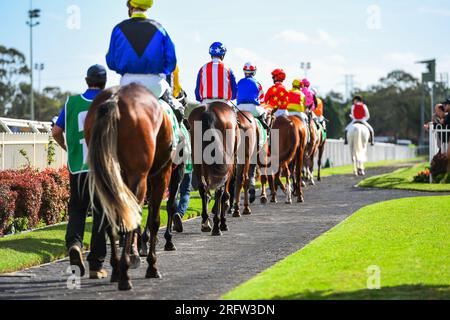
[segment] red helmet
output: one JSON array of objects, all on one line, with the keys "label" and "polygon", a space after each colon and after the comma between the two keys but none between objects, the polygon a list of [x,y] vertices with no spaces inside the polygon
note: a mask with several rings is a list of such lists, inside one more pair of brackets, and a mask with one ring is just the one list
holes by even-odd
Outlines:
[{"label": "red helmet", "polygon": [[286,78],[286,74],[283,69],[276,69],[272,72],[272,76],[274,80],[275,81],[284,81]]}]

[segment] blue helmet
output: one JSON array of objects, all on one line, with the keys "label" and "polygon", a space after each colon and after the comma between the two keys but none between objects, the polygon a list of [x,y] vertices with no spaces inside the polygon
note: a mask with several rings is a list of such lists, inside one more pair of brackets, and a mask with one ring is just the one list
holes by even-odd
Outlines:
[{"label": "blue helmet", "polygon": [[210,55],[213,57],[223,57],[226,55],[227,51],[227,50],[224,44],[220,42],[216,42],[212,44],[209,50]]}]

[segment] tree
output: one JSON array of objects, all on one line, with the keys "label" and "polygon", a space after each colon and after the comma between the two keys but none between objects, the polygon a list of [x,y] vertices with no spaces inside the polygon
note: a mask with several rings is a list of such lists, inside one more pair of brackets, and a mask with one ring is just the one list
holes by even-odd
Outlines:
[{"label": "tree", "polygon": [[12,107],[12,103],[19,91],[19,84],[22,79],[29,74],[30,71],[26,64],[26,60],[24,55],[16,49],[10,48],[0,45],[0,116],[4,116],[7,109]]}]

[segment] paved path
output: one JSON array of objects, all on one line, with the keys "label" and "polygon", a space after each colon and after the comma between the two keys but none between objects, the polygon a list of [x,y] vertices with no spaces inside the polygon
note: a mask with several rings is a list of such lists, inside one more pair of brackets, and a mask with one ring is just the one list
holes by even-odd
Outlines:
[{"label": "paved path", "polygon": [[[215,299],[289,255],[297,251],[316,238],[333,227],[364,206],[385,200],[426,195],[433,195],[428,193],[388,190],[371,190],[354,188],[360,179],[352,176],[333,176],[327,178],[316,187],[308,189],[305,194],[306,204],[289,206],[282,204],[262,206],[256,204],[253,216],[236,219],[229,218],[230,232],[225,233],[223,237],[213,237],[200,232],[200,219],[192,220],[185,224],[185,233],[173,237],[178,251],[171,253],[162,252],[163,241],[159,244],[158,265],[163,276],[162,280],[148,280],[144,278],[147,263],[142,264],[140,269],[130,271],[134,287],[133,291],[126,293],[118,292],[115,284],[110,284],[108,279],[96,281],[85,279],[81,279],[81,290],[68,290],[66,285],[67,277],[64,273],[69,263],[65,260],[20,272],[17,277],[0,277],[0,299],[168,299],[194,300],[199,299]],[[392,168],[369,170],[370,175],[392,171]]]}]

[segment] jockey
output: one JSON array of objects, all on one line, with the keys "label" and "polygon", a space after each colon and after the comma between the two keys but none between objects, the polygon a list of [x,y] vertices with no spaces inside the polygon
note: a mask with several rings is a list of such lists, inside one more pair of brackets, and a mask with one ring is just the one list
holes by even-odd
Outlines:
[{"label": "jockey", "polygon": [[113,30],[109,49],[106,59],[109,68],[122,76],[120,85],[124,86],[133,83],[138,83],[143,85],[149,89],[156,97],[165,101],[173,109],[178,120],[181,122],[184,116],[184,107],[174,99],[171,92],[171,88],[167,80],[174,71],[177,65],[177,61],[174,44],[165,29],[157,22],[147,18],[146,11],[153,6],[153,0],[128,0],[127,4],[129,11],[130,19],[124,21],[117,25]]},{"label": "jockey", "polygon": [[324,116],[324,107],[323,100],[317,96],[317,89],[311,89],[312,93],[313,93],[315,108],[314,113],[315,119],[323,128],[326,132],[326,120]]},{"label": "jockey", "polygon": [[310,83],[308,79],[304,78],[302,81],[303,86],[302,91],[305,96],[306,101],[306,105],[304,105],[312,110],[315,110],[314,97],[313,93],[312,92],[309,88],[310,87]]},{"label": "jockey", "polygon": [[301,80],[297,79],[293,81],[292,85],[292,89],[293,90],[289,91],[288,97],[288,101],[289,101],[287,109],[288,109],[290,115],[295,115],[301,117],[305,110],[306,98],[303,92],[302,93],[302,88],[303,84],[302,84]]},{"label": "jockey", "polygon": [[352,125],[356,123],[360,123],[364,125],[369,129],[371,137],[370,138],[370,142],[373,147],[374,143],[374,130],[368,122],[370,118],[370,114],[367,105],[365,105],[361,96],[355,96],[353,100],[353,105],[351,111],[350,117],[352,118],[352,122],[346,127],[345,132],[345,144],[348,144],[347,135],[348,130]]},{"label": "jockey", "polygon": [[210,47],[209,51],[212,61],[203,66],[200,70],[198,74],[196,88],[195,92],[197,101],[201,102],[203,104],[207,104],[216,101],[221,101],[227,103],[232,100],[236,100],[237,88],[236,79],[233,72],[224,65],[223,61],[226,55],[227,51],[226,47],[221,42],[215,42]]},{"label": "jockey", "polygon": [[264,98],[264,92],[262,86],[254,77],[257,71],[257,67],[250,63],[246,63],[243,69],[245,76],[238,84],[237,103],[240,110],[252,113],[255,118],[258,119],[266,130],[270,129],[266,121],[266,117],[267,113],[265,109],[260,106]]},{"label": "jockey", "polygon": [[264,100],[267,105],[267,108],[272,109],[275,117],[286,116],[290,115],[287,109],[289,101],[289,94],[287,90],[283,84],[286,78],[286,73],[281,69],[275,69],[272,73],[274,84],[267,92]]}]

